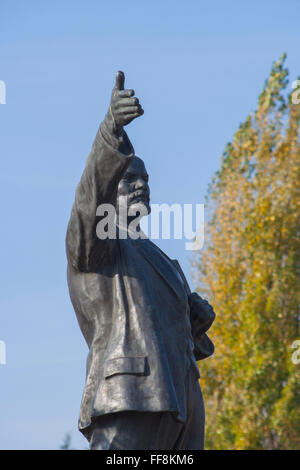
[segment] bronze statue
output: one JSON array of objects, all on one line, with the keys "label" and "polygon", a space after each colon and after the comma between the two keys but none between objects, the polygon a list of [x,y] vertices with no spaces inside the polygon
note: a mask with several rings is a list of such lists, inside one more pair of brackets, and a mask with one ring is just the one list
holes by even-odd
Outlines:
[{"label": "bronze statue", "polygon": [[98,131],[82,177],[77,188],[66,237],[66,247],[68,262],[68,282],[70,295],[80,327],[89,348],[85,388],[82,399],[79,423],[79,430],[89,439],[91,449],[149,450],[202,449],[204,445],[204,406],[199,381],[199,373],[196,361],[210,356],[215,348],[206,334],[215,317],[212,307],[196,293],[191,293],[178,262],[171,259],[147,238],[123,237],[132,218],[129,214],[125,221],[116,222],[116,237],[102,237],[97,235],[97,225],[101,217],[97,211],[102,204],[112,204],[119,215],[122,208],[150,213],[148,175],[143,161],[137,156],[123,127],[144,113],[133,90],[124,89],[124,73],[118,71],[108,112]]}]

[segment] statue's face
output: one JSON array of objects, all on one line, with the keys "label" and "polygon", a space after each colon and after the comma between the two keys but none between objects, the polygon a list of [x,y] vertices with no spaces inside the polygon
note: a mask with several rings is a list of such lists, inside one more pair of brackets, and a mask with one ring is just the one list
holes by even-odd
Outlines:
[{"label": "statue's face", "polygon": [[147,215],[151,212],[150,203],[150,189],[148,183],[149,177],[143,161],[138,157],[134,157],[131,162],[125,174],[119,183],[117,200],[118,206],[118,212],[121,213],[121,209],[129,211],[129,215],[137,216],[139,213]]}]

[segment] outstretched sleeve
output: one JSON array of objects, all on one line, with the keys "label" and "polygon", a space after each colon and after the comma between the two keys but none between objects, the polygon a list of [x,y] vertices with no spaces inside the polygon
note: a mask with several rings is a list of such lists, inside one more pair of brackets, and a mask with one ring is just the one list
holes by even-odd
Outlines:
[{"label": "outstretched sleeve", "polygon": [[107,116],[98,131],[90,154],[87,159],[86,166],[76,190],[75,200],[68,225],[66,239],[66,249],[68,261],[76,270],[83,272],[94,272],[105,257],[105,252],[108,248],[108,240],[101,240],[97,237],[96,228],[99,218],[95,215],[99,204],[109,203],[115,207],[118,187],[119,182],[129,165],[134,155],[134,150],[127,135],[124,130],[119,136],[114,134],[113,128]]}]

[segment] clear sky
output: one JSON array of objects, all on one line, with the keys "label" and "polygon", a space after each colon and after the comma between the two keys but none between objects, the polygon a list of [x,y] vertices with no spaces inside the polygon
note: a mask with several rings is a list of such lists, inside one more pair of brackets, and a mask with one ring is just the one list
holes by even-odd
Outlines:
[{"label": "clear sky", "polygon": [[[6,105],[0,104],[1,259],[0,340],[5,341],[7,350],[7,365],[0,365],[0,449],[57,449],[67,431],[72,433],[73,448],[85,448],[87,443],[77,430],[77,420],[84,383],[87,349],[76,321],[67,290],[64,238],[75,190],[97,129],[106,112],[116,71],[120,69],[126,73],[126,86],[134,88],[145,110],[145,115],[126,128],[137,153],[144,159],[150,176],[152,203],[203,203],[208,184],[219,165],[221,153],[240,123],[255,106],[257,98],[273,62],[285,51],[292,81],[300,74],[299,20],[300,0],[205,1],[199,0],[153,0],[149,1],[81,0],[24,1],[0,0],[0,77],[7,85]],[[189,252],[185,251],[182,239],[157,243],[169,256],[178,259],[190,280]]]}]

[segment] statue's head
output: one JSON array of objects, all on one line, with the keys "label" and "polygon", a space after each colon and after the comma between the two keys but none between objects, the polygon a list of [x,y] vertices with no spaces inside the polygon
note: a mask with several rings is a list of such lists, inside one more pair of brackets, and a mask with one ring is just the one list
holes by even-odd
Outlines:
[{"label": "statue's head", "polygon": [[150,205],[150,191],[148,183],[148,175],[143,160],[136,156],[135,155],[120,182],[119,182],[117,199],[118,213],[125,212],[134,217],[140,215],[149,215],[151,210]]}]

